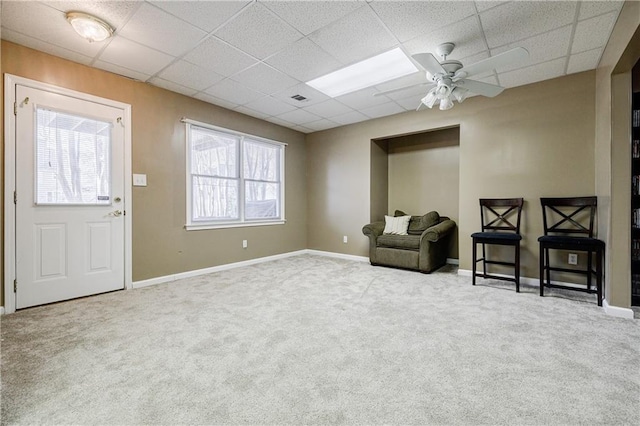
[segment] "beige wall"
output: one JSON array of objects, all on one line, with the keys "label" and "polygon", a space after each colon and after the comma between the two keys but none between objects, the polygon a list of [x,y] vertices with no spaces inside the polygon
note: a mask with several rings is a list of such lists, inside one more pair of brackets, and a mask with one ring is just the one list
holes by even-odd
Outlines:
[{"label": "beige wall", "polygon": [[[447,111],[425,110],[401,114],[315,133],[307,136],[309,212],[308,244],[312,248],[367,257],[368,243],[360,228],[369,221],[370,157],[372,140],[442,128],[460,126],[459,217],[458,221],[460,268],[471,270],[471,244],[469,235],[479,228],[478,197],[524,197],[522,268],[522,276],[538,277],[537,237],[543,232],[539,197],[588,195],[594,193],[594,71],[565,77],[507,90],[496,98],[473,97]],[[340,241],[344,232],[356,236],[346,245]]]},{"label": "beige wall", "polygon": [[[413,215],[420,215],[434,210],[458,223],[459,199],[459,128],[452,128],[387,139],[389,172],[388,183],[388,211],[390,215],[397,209]],[[454,259],[458,259],[458,233],[455,229],[448,257]],[[376,190],[372,181],[372,193]]]},{"label": "beige wall", "polygon": [[[304,134],[184,96],[96,69],[74,63],[11,43],[2,41],[2,72],[11,74],[127,103],[132,105],[132,163],[133,173],[147,173],[148,187],[133,187],[133,281],[139,280],[304,249],[307,247],[306,232],[306,154]],[[196,120],[288,143],[286,150],[286,225],[215,230],[185,231],[185,126],[179,120],[184,116]],[[241,249],[242,239],[248,239],[248,249]]]},{"label": "beige wall", "polygon": [[640,56],[640,2],[626,2],[624,5],[596,72],[596,114],[595,145],[596,161],[595,165],[596,187],[599,202],[598,217],[599,236],[607,243],[605,293],[609,304],[628,308],[630,304],[630,194],[631,190],[630,169],[630,105],[631,71]]}]

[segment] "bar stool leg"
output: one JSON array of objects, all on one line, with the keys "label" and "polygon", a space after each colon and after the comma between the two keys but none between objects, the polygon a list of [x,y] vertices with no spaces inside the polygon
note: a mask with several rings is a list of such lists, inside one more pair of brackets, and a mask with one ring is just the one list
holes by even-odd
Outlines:
[{"label": "bar stool leg", "polygon": [[476,281],[477,261],[477,245],[475,239],[473,239],[472,244],[473,248],[472,249],[472,285],[476,286]]},{"label": "bar stool leg", "polygon": [[542,244],[540,244],[539,263],[539,278],[540,296],[544,296],[544,260],[545,250]]},{"label": "bar stool leg", "polygon": [[515,262],[514,266],[515,272],[516,292],[520,292],[520,243],[518,242],[515,246]]},{"label": "bar stool leg", "polygon": [[596,255],[597,257],[596,262],[597,298],[598,306],[602,306],[603,279],[602,260],[604,254],[602,250],[596,250]]}]

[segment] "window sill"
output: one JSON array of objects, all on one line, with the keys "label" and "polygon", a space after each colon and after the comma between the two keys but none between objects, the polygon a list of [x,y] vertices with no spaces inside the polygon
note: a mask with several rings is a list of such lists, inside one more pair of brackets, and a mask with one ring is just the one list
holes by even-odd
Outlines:
[{"label": "window sill", "polygon": [[261,222],[244,222],[240,223],[212,224],[186,224],[184,228],[188,231],[206,230],[215,229],[238,228],[263,226],[280,225],[286,224],[286,220],[275,220],[277,221]]}]

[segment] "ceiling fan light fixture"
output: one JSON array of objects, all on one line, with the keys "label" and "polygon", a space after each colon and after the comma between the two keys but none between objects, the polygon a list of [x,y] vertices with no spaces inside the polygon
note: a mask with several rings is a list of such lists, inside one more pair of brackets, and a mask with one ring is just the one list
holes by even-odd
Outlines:
[{"label": "ceiling fan light fixture", "polygon": [[467,89],[463,89],[459,87],[455,87],[452,92],[452,96],[455,98],[458,103],[462,103],[468,96],[469,92]]},{"label": "ceiling fan light fixture", "polygon": [[421,101],[423,104],[429,108],[432,108],[435,104],[435,103],[438,99],[435,88],[432,88],[427,94]]},{"label": "ceiling fan light fixture", "polygon": [[442,110],[448,110],[452,108],[453,108],[454,105],[452,100],[451,99],[447,97],[440,100],[439,109]]},{"label": "ceiling fan light fixture", "polygon": [[94,16],[81,12],[68,12],[66,15],[66,19],[77,33],[82,37],[86,39],[90,42],[99,42],[105,40],[113,35],[114,29],[106,22]]}]

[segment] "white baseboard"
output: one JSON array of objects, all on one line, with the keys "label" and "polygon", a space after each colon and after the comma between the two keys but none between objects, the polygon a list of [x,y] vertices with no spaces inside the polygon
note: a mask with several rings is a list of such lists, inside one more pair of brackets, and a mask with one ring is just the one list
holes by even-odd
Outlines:
[{"label": "white baseboard", "polygon": [[4,308],[4,306],[0,306],[0,315],[4,315],[5,311]]},{"label": "white baseboard", "polygon": [[[612,316],[630,319],[634,319],[634,313],[632,309],[609,305],[608,301],[604,298],[602,307],[606,314]],[[539,288],[540,282],[538,278],[524,277],[520,277],[520,283],[522,284]],[[551,280],[552,284],[562,285],[567,287],[584,288],[584,285],[573,283],[557,281]],[[458,275],[472,277],[472,271],[468,270],[462,270],[458,269]],[[505,277],[513,277],[505,274],[493,274],[493,275]]]},{"label": "white baseboard", "polygon": [[181,279],[193,277],[212,273],[251,265],[257,264],[304,254],[308,250],[300,250],[297,251],[259,258],[227,264],[206,268],[174,274],[133,282],[132,289],[140,288],[163,283],[175,281]]}]

